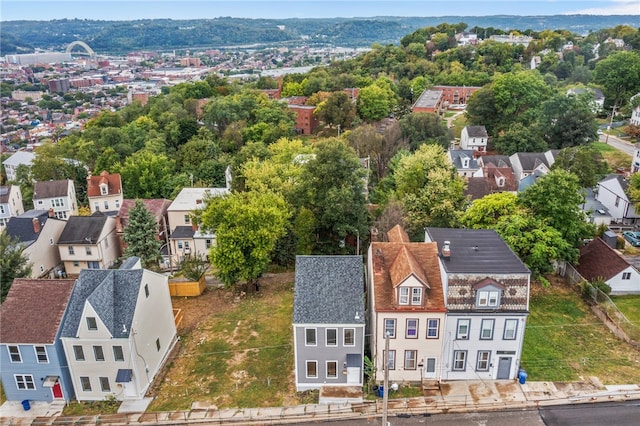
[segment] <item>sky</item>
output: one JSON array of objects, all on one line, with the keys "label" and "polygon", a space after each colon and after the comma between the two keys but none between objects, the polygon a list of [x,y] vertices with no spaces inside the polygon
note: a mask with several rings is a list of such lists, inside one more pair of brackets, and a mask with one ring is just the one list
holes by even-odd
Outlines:
[{"label": "sky", "polygon": [[640,15],[640,0],[445,0],[348,0],[344,1],[330,0],[184,0],[69,0],[65,1],[49,0],[0,0],[0,21],[69,19],[126,20],[167,18],[174,19],[207,19],[225,16],[244,18],[312,18],[394,16],[434,16],[543,15],[577,14],[608,15],[622,14]]}]

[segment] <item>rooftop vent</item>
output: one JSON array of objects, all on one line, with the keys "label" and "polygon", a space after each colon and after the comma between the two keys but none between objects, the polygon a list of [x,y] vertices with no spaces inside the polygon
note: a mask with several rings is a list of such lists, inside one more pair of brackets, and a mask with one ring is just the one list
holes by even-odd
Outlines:
[{"label": "rooftop vent", "polygon": [[444,241],[444,243],[442,249],[442,257],[447,260],[451,258],[451,252],[450,245],[450,241]]}]

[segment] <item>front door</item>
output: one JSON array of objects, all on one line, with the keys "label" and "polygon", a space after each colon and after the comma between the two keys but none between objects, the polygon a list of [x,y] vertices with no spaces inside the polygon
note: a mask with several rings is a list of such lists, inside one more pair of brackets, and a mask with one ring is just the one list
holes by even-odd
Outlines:
[{"label": "front door", "polygon": [[62,399],[63,397],[63,395],[61,387],[59,380],[58,382],[56,382],[52,388],[53,398],[56,399]]},{"label": "front door", "polygon": [[498,364],[497,379],[509,379],[510,374],[511,362],[512,358],[510,357],[500,357],[499,360]]},{"label": "front door", "polygon": [[436,378],[436,358],[434,357],[428,357],[425,359],[424,374],[424,378],[427,379],[432,379]]},{"label": "front door", "polygon": [[360,382],[360,368],[358,367],[347,367],[347,383],[350,384],[359,384]]}]

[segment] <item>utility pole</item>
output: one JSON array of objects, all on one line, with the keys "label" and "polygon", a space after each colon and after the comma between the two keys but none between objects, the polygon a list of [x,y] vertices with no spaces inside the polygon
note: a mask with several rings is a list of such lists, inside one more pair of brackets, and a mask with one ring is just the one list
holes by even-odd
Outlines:
[{"label": "utility pole", "polygon": [[385,349],[383,359],[384,376],[383,387],[383,409],[382,426],[388,426],[388,420],[387,422],[388,414],[388,365],[389,343],[389,337],[388,332],[385,332]]},{"label": "utility pole", "polygon": [[617,106],[615,103],[612,110],[612,112],[609,125],[608,126],[605,140],[605,144],[608,144],[609,132],[611,129],[612,123],[615,115],[615,111],[617,107]]}]

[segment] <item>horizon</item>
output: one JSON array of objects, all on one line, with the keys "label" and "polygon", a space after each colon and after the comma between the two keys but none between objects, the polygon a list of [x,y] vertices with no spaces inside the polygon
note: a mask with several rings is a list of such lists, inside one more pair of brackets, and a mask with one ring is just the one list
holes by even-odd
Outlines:
[{"label": "horizon", "polygon": [[[396,2],[385,0],[312,1],[308,0],[189,0],[185,1],[167,0],[3,0],[0,6],[0,22],[28,20],[33,21],[46,21],[64,19],[82,19],[104,21],[129,21],[151,19],[171,19],[175,20],[208,19],[227,17],[253,19],[280,19],[345,18],[349,19],[387,17],[454,17],[499,16],[609,15],[640,15],[640,6],[637,0],[502,0],[480,1],[463,0],[433,1],[402,0]],[[451,13],[452,10],[458,12],[464,9],[464,13]]]}]

